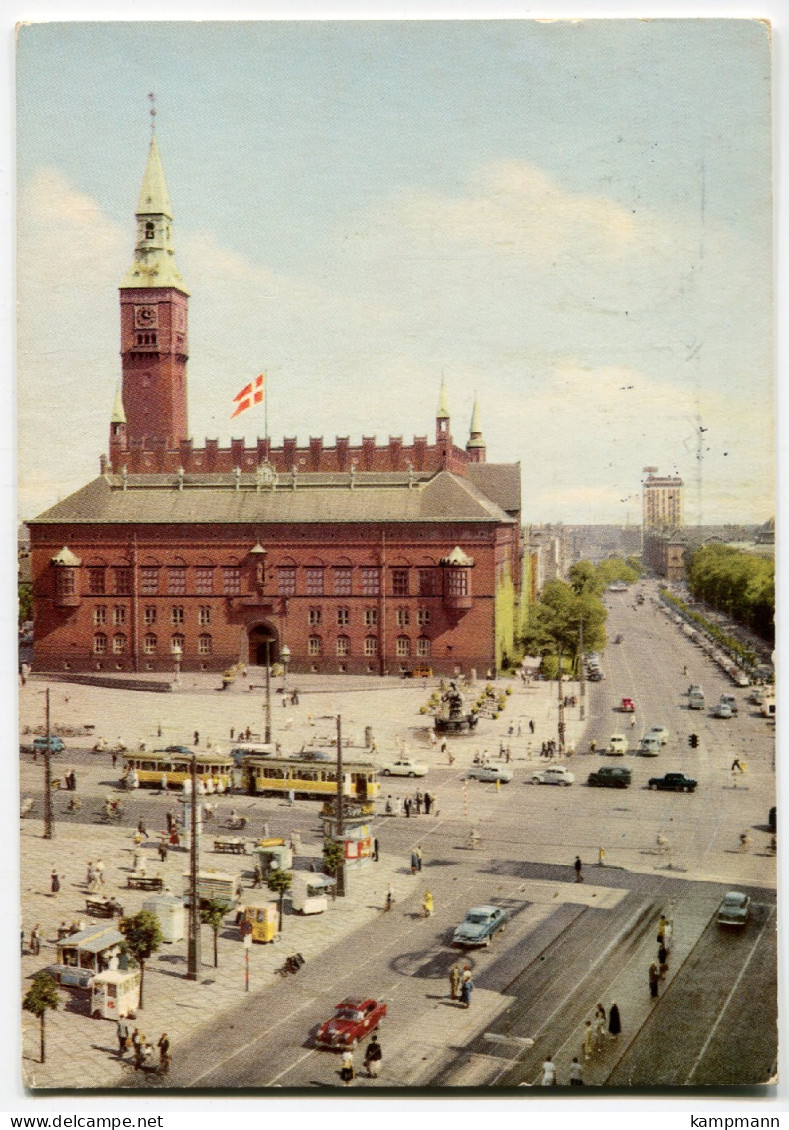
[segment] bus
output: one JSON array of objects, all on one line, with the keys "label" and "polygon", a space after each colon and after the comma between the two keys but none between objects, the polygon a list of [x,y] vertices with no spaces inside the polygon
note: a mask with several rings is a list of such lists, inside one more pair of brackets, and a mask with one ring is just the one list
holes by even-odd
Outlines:
[{"label": "bus", "polygon": [[[243,785],[249,795],[271,795],[292,793],[296,796],[326,799],[337,794],[336,764],[327,762],[305,761],[299,757],[280,757],[264,759],[246,758],[242,765]],[[369,763],[343,762],[343,796],[360,802],[371,801],[379,794],[380,785],[377,779],[377,767]]]},{"label": "bus", "polygon": [[234,763],[231,758],[219,753],[198,753],[194,755],[163,751],[146,752],[128,753],[124,756],[123,779],[125,783],[135,774],[141,787],[160,787],[164,776],[168,788],[181,788],[190,777],[192,756],[196,759],[197,778],[213,792],[219,784],[219,791],[226,791],[234,785]]}]

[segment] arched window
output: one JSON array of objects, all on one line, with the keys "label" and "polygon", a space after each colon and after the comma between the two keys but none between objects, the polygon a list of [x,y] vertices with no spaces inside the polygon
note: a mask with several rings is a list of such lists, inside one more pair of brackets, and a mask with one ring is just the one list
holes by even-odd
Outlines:
[{"label": "arched window", "polygon": [[105,654],[107,650],[107,637],[105,633],[95,633],[93,640],[93,650],[94,654]]},{"label": "arched window", "polygon": [[153,633],[148,633],[144,636],[143,643],[143,650],[146,655],[151,655],[156,653],[157,647],[157,636]]},{"label": "arched window", "polygon": [[145,221],[145,239],[150,240],[154,239],[155,235],[155,225],[153,221]]},{"label": "arched window", "polygon": [[211,635],[207,633],[199,634],[198,641],[198,653],[202,655],[209,655],[212,651],[212,639]]},{"label": "arched window", "polygon": [[112,646],[113,654],[118,655],[122,654],[126,651],[127,643],[127,638],[125,634],[121,633],[116,633],[113,637]]},{"label": "arched window", "polygon": [[350,637],[346,635],[338,635],[336,642],[336,652],[338,656],[346,656],[350,655]]},{"label": "arched window", "polygon": [[396,655],[399,657],[409,657],[411,653],[411,642],[409,636],[398,636],[396,642]]},{"label": "arched window", "polygon": [[175,654],[179,649],[182,654],[185,649],[185,639],[184,635],[180,633],[176,633],[171,637],[170,648],[171,654]]}]

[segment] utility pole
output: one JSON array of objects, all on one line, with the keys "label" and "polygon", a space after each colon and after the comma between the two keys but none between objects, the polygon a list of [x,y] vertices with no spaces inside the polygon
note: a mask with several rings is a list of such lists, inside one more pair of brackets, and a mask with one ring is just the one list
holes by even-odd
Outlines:
[{"label": "utility pole", "polygon": [[46,744],[44,754],[44,827],[43,838],[52,839],[54,835],[54,824],[52,800],[51,773],[50,726],[50,690],[47,686],[45,693],[45,710]]},{"label": "utility pole", "polygon": [[580,665],[580,669],[578,673],[581,685],[579,689],[579,697],[581,700],[581,708],[579,713],[579,717],[582,722],[587,715],[587,680],[583,662],[583,617],[581,617],[581,621],[579,625],[579,641],[578,646],[581,654]]},{"label": "utility pole", "polygon": [[341,717],[338,713],[336,720],[336,727],[337,761],[336,765],[337,787],[336,818],[336,839],[342,846],[342,857],[337,875],[337,896],[344,897],[346,893],[345,844],[343,774],[342,739]]},{"label": "utility pole", "polygon": [[270,647],[271,641],[267,638],[266,643],[265,693],[266,697],[265,710],[266,708],[264,742],[271,743],[271,697],[270,674]]},{"label": "utility pole", "polygon": [[564,752],[564,743],[565,729],[563,689],[562,652],[559,648],[558,655],[558,715],[559,719],[558,724],[558,752],[561,757]]},{"label": "utility pole", "polygon": [[187,966],[187,979],[194,981],[198,980],[201,963],[201,949],[199,885],[199,859],[197,769],[196,754],[191,754],[190,781],[191,786],[190,807],[191,825],[190,848],[190,897]]}]

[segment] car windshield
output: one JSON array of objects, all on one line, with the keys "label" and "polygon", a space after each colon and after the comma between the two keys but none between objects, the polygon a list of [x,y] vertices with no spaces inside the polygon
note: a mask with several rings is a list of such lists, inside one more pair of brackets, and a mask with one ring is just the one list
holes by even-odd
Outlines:
[{"label": "car windshield", "polygon": [[338,1011],[336,1018],[337,1019],[353,1021],[358,1021],[363,1019],[363,1014],[357,1011],[348,1009],[343,1009]]},{"label": "car windshield", "polygon": [[466,922],[476,924],[484,924],[491,919],[489,915],[482,913],[476,914],[468,914],[466,917]]}]

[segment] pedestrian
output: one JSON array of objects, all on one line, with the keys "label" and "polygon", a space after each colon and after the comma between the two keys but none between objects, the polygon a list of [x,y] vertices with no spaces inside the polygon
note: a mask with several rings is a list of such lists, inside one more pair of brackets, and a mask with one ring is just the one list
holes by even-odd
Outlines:
[{"label": "pedestrian", "polygon": [[245,739],[248,743],[251,737],[251,730],[249,726],[247,726],[245,732]]},{"label": "pedestrian", "polygon": [[115,768],[117,764],[117,754],[114,750],[111,755],[111,759],[113,768]]},{"label": "pedestrian", "polygon": [[739,771],[741,774],[743,771],[743,767],[739,759],[736,756],[732,763],[731,768],[731,772]]},{"label": "pedestrian", "polygon": [[570,1064],[569,1071],[569,1084],[572,1086],[579,1086],[583,1085],[583,1069],[577,1057],[573,1057],[572,1063]]},{"label": "pedestrian", "polygon": [[411,854],[411,869],[412,875],[416,875],[419,868],[418,862],[418,858],[414,849]]},{"label": "pedestrian", "polygon": [[416,814],[420,816],[423,802],[423,796],[419,789],[415,795],[415,802]]},{"label": "pedestrian", "polygon": [[162,838],[158,845],[158,854],[161,862],[164,863],[166,862],[168,854],[168,848],[166,838]]},{"label": "pedestrian", "polygon": [[394,894],[393,887],[391,881],[387,886],[385,909],[386,911],[390,911],[392,906],[394,902]]},{"label": "pedestrian", "polygon": [[344,1084],[347,1086],[353,1081],[355,1073],[354,1068],[353,1053],[350,1048],[344,1051],[342,1057],[342,1064],[340,1076]]},{"label": "pedestrian", "polygon": [[430,891],[426,889],[422,904],[423,912],[424,917],[428,918],[432,916],[434,912],[434,902],[433,897]]},{"label": "pedestrian", "polygon": [[410,797],[406,797],[404,801],[404,806],[405,816],[410,819],[411,812],[411,808],[412,802]]},{"label": "pedestrian", "polygon": [[574,862],[575,880],[577,882],[583,882],[582,869],[582,862],[579,855],[577,855]]},{"label": "pedestrian", "polygon": [[234,738],[235,731],[235,727],[230,727],[230,741],[232,742]]},{"label": "pedestrian", "polygon": [[529,724],[529,730],[531,735],[534,735],[535,731],[535,725],[533,719],[530,719]]},{"label": "pedestrian", "polygon": [[137,829],[140,836],[148,840],[149,835],[145,826],[144,821],[141,816],[138,822]]},{"label": "pedestrian", "polygon": [[424,802],[425,814],[429,816],[430,811],[433,801],[432,795],[426,791],[424,795]]},{"label": "pedestrian", "polygon": [[171,1060],[169,1052],[170,1044],[166,1031],[160,1037],[157,1043],[159,1050],[159,1069],[162,1074],[168,1073]]},{"label": "pedestrian", "polygon": [[450,995],[452,1000],[457,1000],[458,998],[461,979],[461,971],[457,963],[450,970],[449,976],[450,986]]},{"label": "pedestrian", "polygon": [[375,862],[379,862],[379,842],[377,836],[373,841],[373,855],[372,857]]},{"label": "pedestrian", "polygon": [[598,866],[602,867],[605,866],[605,850],[601,846],[598,850]]},{"label": "pedestrian", "polygon": [[141,1069],[143,1064],[143,1047],[145,1038],[136,1027],[131,1035],[131,1043],[134,1060],[134,1067],[135,1071]]},{"label": "pedestrian", "polygon": [[649,966],[648,975],[651,997],[654,999],[658,997],[658,989],[660,977],[660,974],[658,966],[656,962],[652,962]]},{"label": "pedestrian", "polygon": [[461,988],[460,999],[463,1007],[469,1008],[474,987],[470,967],[465,964],[461,977]]},{"label": "pedestrian", "polygon": [[595,1013],[594,1025],[595,1035],[595,1044],[596,1050],[601,1049],[603,1044],[607,1018],[605,1009],[602,1003],[598,1003]]},{"label": "pedestrian", "polygon": [[414,850],[414,854],[416,858],[417,864],[417,871],[421,872],[422,868],[423,855],[421,845],[418,844]]},{"label": "pedestrian", "polygon": [[123,1017],[119,1017],[117,1022],[116,1031],[118,1042],[118,1054],[123,1055],[126,1050],[129,1032],[129,1027],[128,1020]]},{"label": "pedestrian", "polygon": [[664,941],[663,943],[669,955],[671,951],[671,942],[673,934],[673,925],[670,920],[666,920],[663,931],[664,935]]},{"label": "pedestrian", "polygon": [[260,864],[255,864],[253,871],[253,888],[262,888],[263,884],[263,871]]},{"label": "pedestrian", "polygon": [[588,1061],[591,1057],[595,1049],[595,1035],[591,1020],[586,1020],[583,1037],[582,1049],[584,1060]]},{"label": "pedestrian", "polygon": [[608,1024],[608,1030],[610,1039],[617,1040],[621,1032],[621,1021],[620,1012],[616,1003],[612,1003],[609,1013]]},{"label": "pedestrian", "polygon": [[542,1065],[542,1074],[540,1082],[540,1086],[553,1086],[557,1085],[556,1068],[552,1060],[552,1056],[548,1056]]},{"label": "pedestrian", "polygon": [[167,829],[168,833],[172,832],[175,822],[174,813],[169,809],[166,814],[166,821]]},{"label": "pedestrian", "polygon": [[364,1062],[368,1077],[373,1078],[377,1078],[380,1069],[382,1058],[382,1051],[376,1034],[374,1033],[368,1046],[365,1053]]},{"label": "pedestrian", "polygon": [[668,952],[664,942],[659,946],[658,953],[659,973],[660,979],[664,979],[668,970]]},{"label": "pedestrian", "polygon": [[199,745],[199,731],[195,730],[194,733],[194,745],[197,746]]},{"label": "pedestrian", "polygon": [[394,814],[391,794],[389,794],[385,803],[385,814],[390,816]]},{"label": "pedestrian", "polygon": [[51,875],[51,893],[56,895],[60,891],[61,883],[60,877],[55,869],[53,869]]},{"label": "pedestrian", "polygon": [[40,923],[36,923],[30,933],[30,949],[32,954],[36,956],[40,955],[41,939]]}]

